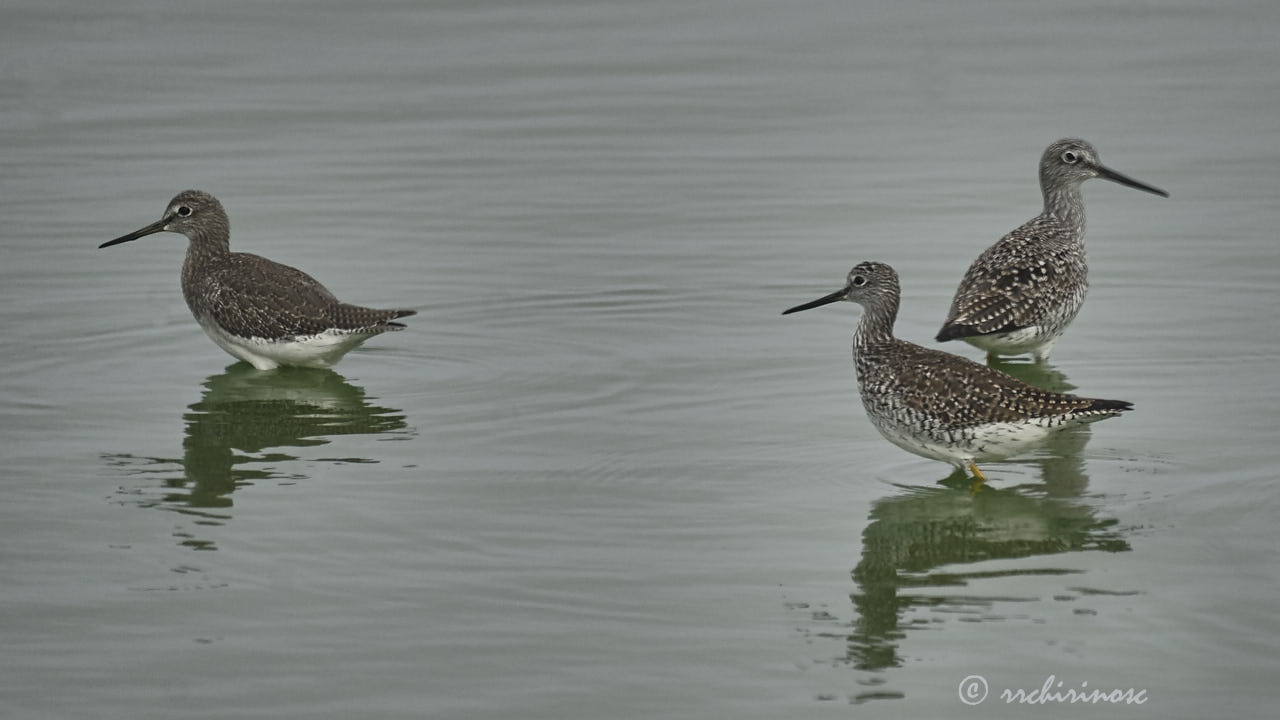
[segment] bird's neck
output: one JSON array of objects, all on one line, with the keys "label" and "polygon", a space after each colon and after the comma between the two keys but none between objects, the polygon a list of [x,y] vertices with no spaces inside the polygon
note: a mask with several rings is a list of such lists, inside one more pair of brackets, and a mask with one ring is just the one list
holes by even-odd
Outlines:
[{"label": "bird's neck", "polygon": [[863,314],[853,336],[853,348],[855,357],[864,350],[881,344],[892,343],[894,339],[893,330],[898,310],[898,297],[883,299],[865,306]]},{"label": "bird's neck", "polygon": [[203,233],[190,236],[187,252],[183,263],[182,276],[184,286],[194,281],[204,269],[228,258],[231,254],[228,235],[223,233]]},{"label": "bird's neck", "polygon": [[1072,230],[1072,234],[1076,237],[1082,237],[1085,229],[1085,212],[1080,183],[1068,183],[1049,187],[1042,187],[1044,198],[1044,216],[1051,216],[1064,226]]}]

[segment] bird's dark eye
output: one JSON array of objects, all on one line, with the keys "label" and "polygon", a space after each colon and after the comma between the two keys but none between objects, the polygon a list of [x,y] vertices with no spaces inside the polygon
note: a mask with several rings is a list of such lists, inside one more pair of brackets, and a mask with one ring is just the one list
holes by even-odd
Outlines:
[{"label": "bird's dark eye", "polygon": [[190,207],[183,205],[185,206],[179,206],[176,211],[176,214],[181,217],[187,217],[191,215],[192,211]]},{"label": "bird's dark eye", "polygon": [[851,285],[854,287],[860,287],[866,284],[867,281],[865,277],[860,275],[855,275],[851,280]]},{"label": "bird's dark eye", "polygon": [[1075,152],[1071,151],[1064,151],[1061,157],[1062,161],[1067,164],[1074,164],[1079,160],[1078,156]]}]

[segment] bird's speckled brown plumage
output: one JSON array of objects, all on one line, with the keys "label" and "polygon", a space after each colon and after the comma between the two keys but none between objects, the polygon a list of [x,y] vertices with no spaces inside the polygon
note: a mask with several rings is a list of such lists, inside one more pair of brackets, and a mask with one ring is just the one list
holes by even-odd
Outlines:
[{"label": "bird's speckled brown plumage", "polygon": [[1049,430],[1073,423],[1108,417],[1133,408],[1129,402],[1089,398],[1042,390],[972,360],[894,338],[893,331],[900,300],[898,276],[889,265],[867,261],[852,268],[844,289],[786,311],[793,312],[848,299],[866,308],[853,337],[853,356],[862,403],[873,425],[889,440],[911,452],[964,467],[977,460],[996,459],[1012,455],[1042,438]]},{"label": "bird's speckled brown plumage", "polygon": [[160,221],[101,245],[105,247],[163,231],[183,234],[190,240],[181,275],[183,294],[190,310],[205,331],[224,350],[265,370],[280,365],[328,366],[369,337],[387,331],[401,330],[404,325],[393,320],[416,314],[413,310],[379,310],[342,303],[318,281],[298,269],[252,254],[229,251],[229,220],[220,202],[210,194],[190,189],[173,197]]},{"label": "bird's speckled brown plumage", "polygon": [[864,344],[856,362],[860,389],[868,412],[894,418],[897,422],[926,425],[943,431],[962,432],[966,428],[989,423],[1041,422],[1054,425],[1093,415],[1109,415],[1132,408],[1128,402],[1087,398],[1039,389],[1001,372],[965,358],[897,339]]},{"label": "bird's speckled brown plumage", "polygon": [[318,281],[300,270],[248,253],[230,253],[225,256],[184,263],[182,281],[184,297],[196,318],[210,318],[225,331],[239,337],[279,341],[311,336],[332,330],[369,335],[404,328],[403,324],[389,321],[415,313],[409,310],[378,310],[342,303]]},{"label": "bird's speckled brown plumage", "polygon": [[1039,172],[1045,210],[985,250],[969,267],[953,298],[947,318],[935,339],[942,341],[960,338],[993,354],[1019,354],[1030,351],[1038,359],[1046,358],[1054,343],[1078,314],[1088,289],[1088,271],[1084,246],[1085,214],[1080,184],[1089,178],[1100,177],[1166,197],[1169,193],[1118,173],[1100,163],[1096,150],[1087,142],[1077,139],[1062,139],[1049,146],[1042,155]]}]

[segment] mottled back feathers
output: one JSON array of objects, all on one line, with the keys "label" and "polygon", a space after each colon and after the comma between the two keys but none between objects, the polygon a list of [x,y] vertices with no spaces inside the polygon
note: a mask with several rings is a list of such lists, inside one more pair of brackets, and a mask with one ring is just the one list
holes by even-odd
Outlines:
[{"label": "mottled back feathers", "polygon": [[935,339],[939,341],[1039,327],[1051,332],[1064,329],[1079,311],[1087,290],[1087,268],[1084,248],[1073,228],[1066,227],[1053,216],[1039,216],[1013,231],[985,251],[970,265],[955,294],[945,323]]},{"label": "mottled back feathers", "polygon": [[1111,415],[1132,408],[1129,402],[1087,398],[1039,389],[1001,372],[958,356],[895,339],[887,343],[878,343],[862,347],[856,359],[859,386],[869,414],[889,414],[904,410],[932,419],[938,430],[950,430],[990,423],[1013,423],[1035,418],[1069,420]]},{"label": "mottled back feathers", "polygon": [[328,331],[367,335],[404,328],[402,324],[390,321],[415,314],[413,310],[379,310],[342,303],[324,286],[305,272],[250,253],[231,253],[223,257],[199,258],[184,265],[183,288],[189,307],[197,318],[209,317],[227,332],[240,337],[280,340],[311,336]]}]

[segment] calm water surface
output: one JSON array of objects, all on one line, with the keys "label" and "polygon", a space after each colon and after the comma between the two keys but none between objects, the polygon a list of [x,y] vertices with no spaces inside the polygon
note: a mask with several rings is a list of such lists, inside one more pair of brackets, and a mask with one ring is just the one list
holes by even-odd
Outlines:
[{"label": "calm water surface", "polygon": [[[12,718],[499,718],[946,717],[974,711],[1001,717],[1256,717],[1280,701],[1275,423],[1280,139],[1280,12],[1269,2],[1044,5],[906,2],[875,10],[842,3],[162,3],[151,0],[104,4],[0,2],[0,132],[4,146],[0,409],[0,702]],[[889,261],[903,277],[899,335],[929,345],[964,268],[981,249],[1040,209],[1034,167],[1044,145],[1067,134],[1091,139],[1112,167],[1172,191],[1168,201],[1102,181],[1086,184],[1093,286],[1084,310],[1046,368],[1011,362],[1005,369],[1038,384],[1135,402],[1136,412],[1062,436],[1035,454],[986,468],[993,487],[975,498],[940,481],[948,469],[886,444],[864,419],[849,358],[852,305],[783,318],[780,310],[834,289],[857,260]],[[259,373],[231,363],[190,320],[177,284],[185,240],[166,234],[100,252],[95,245],[156,219],[172,194],[190,186],[217,194],[231,214],[234,246],[304,268],[349,302],[419,309],[406,332],[376,338],[332,371]],[[1039,689],[1051,676],[1065,688],[1144,689],[1146,704],[1007,706],[1002,689]],[[980,711],[961,703],[960,682],[977,674],[990,689]]]}]

